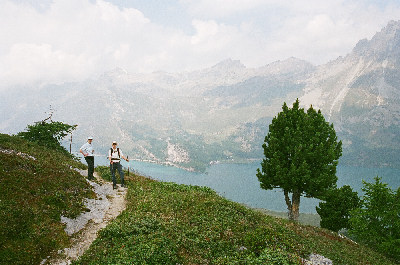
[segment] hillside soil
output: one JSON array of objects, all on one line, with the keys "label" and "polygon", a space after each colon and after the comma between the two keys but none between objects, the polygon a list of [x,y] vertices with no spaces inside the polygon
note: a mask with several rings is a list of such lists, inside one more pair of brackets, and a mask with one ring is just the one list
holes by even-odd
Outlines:
[{"label": "hillside soil", "polygon": [[[113,190],[111,182],[104,181],[95,171],[94,175],[96,179],[95,181],[88,181],[95,191],[97,198],[95,199],[88,199],[86,203],[87,211],[83,213],[75,219],[71,219],[64,217],[62,217],[61,221],[66,224],[65,230],[67,234],[72,236],[71,241],[71,247],[60,250],[58,252],[54,258],[43,260],[41,264],[63,265],[68,264],[77,259],[88,249],[91,244],[97,237],[98,231],[106,227],[109,222],[117,217],[126,207],[126,200],[125,200],[127,189],[118,186],[118,189]],[[87,175],[87,170],[78,170],[85,178]]]}]

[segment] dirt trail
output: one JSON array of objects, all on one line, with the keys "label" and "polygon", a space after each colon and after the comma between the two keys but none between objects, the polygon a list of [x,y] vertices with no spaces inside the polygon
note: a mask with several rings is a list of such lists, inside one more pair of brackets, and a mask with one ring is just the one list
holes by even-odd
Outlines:
[{"label": "dirt trail", "polygon": [[[108,223],[119,215],[126,207],[125,197],[127,192],[127,188],[121,188],[118,184],[118,189],[113,190],[111,182],[104,182],[95,172],[96,182],[88,181],[93,187],[97,195],[97,199],[88,199],[85,205],[91,211],[83,213],[75,219],[70,219],[65,217],[61,217],[61,221],[66,224],[65,230],[69,236],[78,233],[73,237],[71,247],[58,251],[58,258],[50,260],[45,259],[40,264],[55,264],[60,265],[69,264],[74,260],[78,259],[90,246],[97,237],[97,232],[101,229],[107,226]],[[83,176],[87,176],[87,171],[79,171]]]}]

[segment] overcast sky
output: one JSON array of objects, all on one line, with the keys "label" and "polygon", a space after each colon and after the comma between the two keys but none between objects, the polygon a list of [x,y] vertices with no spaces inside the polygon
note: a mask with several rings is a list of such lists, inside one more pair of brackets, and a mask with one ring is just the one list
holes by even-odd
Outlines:
[{"label": "overcast sky", "polygon": [[79,81],[121,66],[129,72],[151,72],[160,70],[170,72],[188,71],[209,67],[227,58],[239,60],[248,67],[257,67],[293,56],[318,65],[348,54],[359,40],[365,38],[369,39],[390,21],[400,19],[400,0],[355,0],[351,1],[339,0],[265,0],[0,0],[0,78],[1,86],[28,84],[35,82],[52,82]]}]

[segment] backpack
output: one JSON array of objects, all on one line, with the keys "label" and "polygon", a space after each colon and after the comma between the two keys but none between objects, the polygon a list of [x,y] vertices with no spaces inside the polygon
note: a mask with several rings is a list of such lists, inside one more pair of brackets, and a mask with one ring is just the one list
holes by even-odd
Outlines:
[{"label": "backpack", "polygon": [[[120,153],[119,148],[117,148],[118,156],[119,160],[120,158]],[[111,153],[111,157],[112,159],[112,155],[114,151],[113,148],[110,148]]]}]

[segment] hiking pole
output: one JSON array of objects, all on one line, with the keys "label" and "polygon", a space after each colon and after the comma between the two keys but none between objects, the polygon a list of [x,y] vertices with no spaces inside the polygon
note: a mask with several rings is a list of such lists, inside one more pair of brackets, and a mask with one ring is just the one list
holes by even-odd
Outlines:
[{"label": "hiking pole", "polygon": [[112,184],[113,186],[113,191],[115,189],[114,186],[115,188],[113,176],[114,172],[112,159],[110,163],[111,163],[111,176],[112,180],[110,180],[114,183]]},{"label": "hiking pole", "polygon": [[130,165],[129,156],[127,156],[128,164],[128,177],[130,172],[130,170],[129,172],[130,168]]}]

